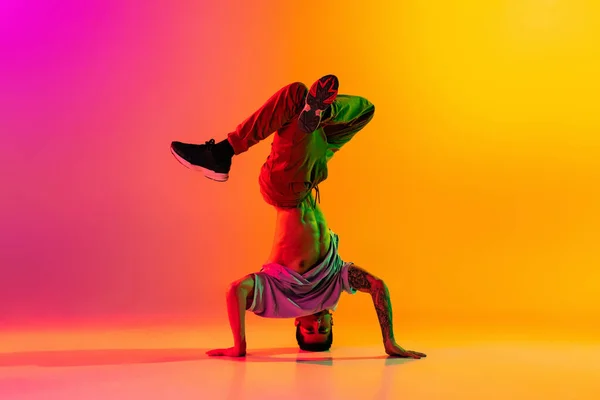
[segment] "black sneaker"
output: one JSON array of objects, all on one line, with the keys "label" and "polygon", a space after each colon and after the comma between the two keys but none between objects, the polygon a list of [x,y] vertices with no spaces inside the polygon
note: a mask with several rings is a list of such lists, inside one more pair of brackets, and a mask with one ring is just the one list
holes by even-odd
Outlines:
[{"label": "black sneaker", "polygon": [[215,181],[224,182],[228,180],[232,158],[228,157],[223,158],[219,158],[214,154],[213,147],[216,144],[213,138],[203,145],[191,144],[173,141],[171,145],[171,152],[179,162],[190,169],[203,172],[206,177]]},{"label": "black sneaker", "polygon": [[333,75],[326,75],[315,82],[311,87],[306,98],[306,104],[299,116],[299,129],[306,133],[311,133],[319,127],[321,121],[322,113],[329,108],[335,99],[338,93],[339,82],[337,77]]}]

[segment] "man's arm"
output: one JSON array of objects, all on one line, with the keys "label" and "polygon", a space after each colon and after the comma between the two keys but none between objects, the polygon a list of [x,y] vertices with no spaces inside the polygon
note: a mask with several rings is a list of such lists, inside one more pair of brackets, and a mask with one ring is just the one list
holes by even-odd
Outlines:
[{"label": "man's arm", "polygon": [[249,307],[251,303],[254,290],[254,275],[250,274],[230,284],[226,294],[228,315],[230,324],[234,339],[234,346],[227,349],[217,349],[206,352],[210,356],[227,356],[240,357],[246,355],[245,319],[245,312]]},{"label": "man's arm", "polygon": [[427,356],[425,354],[406,350],[396,344],[393,331],[392,307],[388,288],[384,281],[376,277],[359,267],[353,265],[348,268],[348,278],[350,286],[356,290],[370,294],[372,298],[381,329],[385,349],[387,354],[394,356],[418,358]]}]

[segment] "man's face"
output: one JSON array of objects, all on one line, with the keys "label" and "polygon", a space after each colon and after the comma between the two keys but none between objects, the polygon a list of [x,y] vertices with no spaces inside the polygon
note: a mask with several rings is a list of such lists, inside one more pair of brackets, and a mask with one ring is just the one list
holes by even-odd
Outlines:
[{"label": "man's face", "polygon": [[304,340],[307,344],[322,343],[327,341],[333,325],[333,319],[328,309],[312,315],[296,318],[295,325],[299,326],[300,332]]}]

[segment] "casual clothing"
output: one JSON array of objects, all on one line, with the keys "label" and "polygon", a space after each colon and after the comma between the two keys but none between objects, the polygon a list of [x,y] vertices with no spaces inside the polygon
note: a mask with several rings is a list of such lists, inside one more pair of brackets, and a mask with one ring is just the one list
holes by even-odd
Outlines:
[{"label": "casual clothing", "polygon": [[[229,133],[227,138],[237,156],[275,132],[270,154],[261,169],[259,178],[260,190],[266,202],[278,208],[296,208],[311,195],[312,189],[316,189],[318,198],[318,184],[324,181],[328,176],[327,163],[334,154],[371,120],[374,114],[374,106],[366,99],[358,96],[338,95],[326,112],[318,128],[313,133],[305,133],[299,127],[298,118],[304,107],[308,89],[303,83],[293,83],[282,88],[276,93],[258,110],[239,125],[234,132]],[[353,264],[343,262],[338,253],[339,237],[331,231],[331,245],[324,260],[302,275],[282,265],[272,263],[263,266],[260,272],[255,273],[254,298],[249,310],[262,317],[281,318],[299,317],[316,313],[326,309],[335,309],[342,292],[355,293],[348,281],[348,267]]]},{"label": "casual clothing", "polygon": [[282,265],[274,263],[264,265],[260,272],[254,274],[255,281],[253,301],[249,310],[262,317],[277,318],[291,318],[314,314],[326,309],[335,310],[343,290],[353,295],[356,291],[348,283],[348,267],[353,264],[343,262],[338,253],[339,237],[331,231],[331,242],[330,247],[323,261],[302,275]]},{"label": "casual clothing", "polygon": [[259,178],[260,190],[266,202],[279,208],[296,208],[310,195],[312,189],[328,177],[327,163],[335,153],[371,120],[374,114],[374,106],[367,99],[357,96],[339,95],[330,107],[330,116],[322,122],[319,128],[310,134],[302,132],[298,127],[298,117],[304,106],[308,89],[303,83],[293,83],[282,88],[276,93],[258,110],[238,126],[235,131],[228,134],[228,139],[232,146],[236,155],[245,152],[253,145],[266,138],[276,131],[270,154],[262,167]]}]

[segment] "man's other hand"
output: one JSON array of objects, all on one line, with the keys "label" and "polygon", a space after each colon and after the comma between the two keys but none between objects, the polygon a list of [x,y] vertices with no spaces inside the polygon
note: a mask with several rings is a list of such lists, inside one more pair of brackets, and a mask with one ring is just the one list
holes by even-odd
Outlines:
[{"label": "man's other hand", "polygon": [[410,358],[419,359],[426,356],[426,354],[410,350],[406,350],[401,347],[394,342],[385,344],[385,350],[387,354],[393,357]]},{"label": "man's other hand", "polygon": [[242,357],[246,355],[246,349],[244,348],[232,347],[231,348],[223,349],[216,349],[206,352],[207,355],[212,356],[238,357]]}]

